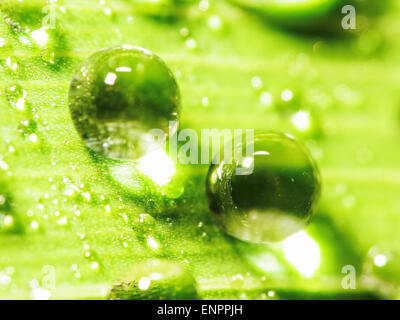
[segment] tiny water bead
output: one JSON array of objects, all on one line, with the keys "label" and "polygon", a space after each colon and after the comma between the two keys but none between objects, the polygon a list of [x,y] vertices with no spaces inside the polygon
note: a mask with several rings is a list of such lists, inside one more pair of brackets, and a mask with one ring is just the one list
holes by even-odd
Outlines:
[{"label": "tiny water bead", "polygon": [[146,154],[154,144],[154,136],[148,132],[154,128],[162,131],[161,141],[176,133],[180,102],[180,95],[178,86],[173,74],[163,61],[157,56],[142,48],[126,45],[116,47],[102,49],[91,56],[80,65],[72,80],[69,93],[69,104],[73,121],[78,132],[89,148],[105,156],[115,159],[136,159]]},{"label": "tiny water bead", "polygon": [[10,106],[15,109],[20,110],[20,111],[25,110],[26,107],[27,91],[17,84],[12,84],[14,85],[8,86],[6,87],[4,91],[5,95]]},{"label": "tiny water bead", "polygon": [[140,263],[134,266],[119,282],[114,285],[109,294],[109,299],[114,300],[165,300],[198,299],[197,286],[196,282],[192,275],[187,271],[184,268],[181,264],[166,260],[152,259]]},{"label": "tiny water bead", "polygon": [[[254,142],[244,143],[236,143],[233,147],[232,156],[224,154],[219,163],[211,164],[207,177],[206,183],[209,206],[219,227],[227,233],[241,240],[258,243],[266,243],[280,241],[305,227],[311,218],[320,193],[320,175],[315,163],[306,149],[293,138],[282,133],[272,132],[257,132],[254,136]],[[246,152],[246,157],[238,157],[237,154]]]}]

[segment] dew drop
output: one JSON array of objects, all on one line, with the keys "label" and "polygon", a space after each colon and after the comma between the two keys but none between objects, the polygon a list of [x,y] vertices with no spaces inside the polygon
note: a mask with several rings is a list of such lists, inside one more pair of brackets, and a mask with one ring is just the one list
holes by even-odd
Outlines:
[{"label": "dew drop", "polygon": [[230,286],[234,288],[242,288],[244,285],[244,278],[242,274],[238,274],[233,276],[232,277],[230,282]]},{"label": "dew drop", "polygon": [[197,299],[198,297],[196,281],[190,273],[186,271],[183,266],[175,262],[164,260],[153,259],[145,261],[134,266],[127,272],[123,278],[116,283],[110,291],[109,295],[109,299],[114,300],[164,300]]},{"label": "dew drop", "polygon": [[281,95],[281,99],[286,102],[287,102],[293,99],[293,93],[290,89],[286,89],[282,91]]},{"label": "dew drop", "polygon": [[[234,159],[229,154],[224,156],[218,164],[217,156],[213,159],[216,163],[211,165],[207,177],[207,190],[209,206],[219,227],[230,235],[249,242],[264,243],[280,241],[303,228],[310,220],[320,192],[320,175],[315,163],[306,149],[292,138],[285,134],[272,132],[260,132],[255,134],[254,141],[245,145],[240,142],[236,142],[232,152]],[[246,152],[246,157],[240,157],[236,155]]]},{"label": "dew drop", "polygon": [[23,89],[20,85],[16,84],[12,85],[5,88],[5,94],[10,106],[15,109],[20,110],[20,111],[25,110],[26,106],[27,93],[25,89]]},{"label": "dew drop", "polygon": [[154,145],[154,132],[149,131],[156,128],[160,136],[158,140],[164,140],[176,132],[180,101],[179,89],[172,73],[162,60],[152,53],[142,48],[124,45],[98,51],[81,64],[74,75],[69,92],[69,100],[71,115],[78,132],[89,148],[105,156],[115,159],[136,159],[146,154]]},{"label": "dew drop", "polygon": [[273,97],[271,93],[267,91],[265,91],[261,93],[260,97],[260,101],[261,105],[267,108],[271,107],[273,104]]}]

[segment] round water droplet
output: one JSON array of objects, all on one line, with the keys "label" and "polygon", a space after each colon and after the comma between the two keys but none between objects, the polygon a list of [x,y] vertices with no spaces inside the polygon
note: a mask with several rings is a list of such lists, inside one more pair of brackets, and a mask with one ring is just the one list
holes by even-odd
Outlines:
[{"label": "round water droplet", "polygon": [[[179,89],[172,73],[162,60],[151,52],[141,48],[124,45],[98,51],[81,64],[73,78],[69,93],[70,111],[76,128],[88,147],[101,154],[114,159],[135,159],[147,153],[149,149],[154,147],[155,136],[158,135],[158,141],[163,140],[176,132],[180,101]],[[150,131],[157,128],[157,133]]]},{"label": "round water droplet", "polygon": [[[255,134],[254,141],[246,144],[236,143],[231,155],[224,155],[220,162],[210,166],[207,178],[207,191],[210,209],[213,211],[215,219],[220,228],[233,236],[246,241],[260,243],[279,241],[303,228],[310,220],[320,192],[320,176],[316,165],[306,149],[292,138],[284,134],[272,132],[261,132]],[[246,153],[246,156],[238,157],[239,152],[241,156]]]},{"label": "round water droplet", "polygon": [[109,298],[113,300],[164,300],[197,299],[198,297],[196,281],[180,264],[165,260],[152,259],[141,263],[134,266],[118,283],[114,285],[109,294]]},{"label": "round water droplet", "polygon": [[386,281],[392,285],[399,285],[400,281],[400,252],[392,245],[378,245],[371,248],[368,253],[365,261],[363,267],[363,273],[368,276],[379,279],[382,281]]}]

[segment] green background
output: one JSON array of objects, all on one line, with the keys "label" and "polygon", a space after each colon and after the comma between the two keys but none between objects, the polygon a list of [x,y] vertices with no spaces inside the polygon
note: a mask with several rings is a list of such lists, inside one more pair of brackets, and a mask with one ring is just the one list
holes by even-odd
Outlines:
[{"label": "green background", "polygon": [[[400,82],[400,6],[398,1],[386,2],[379,8],[370,1],[357,2],[357,31],[337,31],[342,16],[336,7],[337,19],[323,19],[324,28],[303,21],[297,30],[281,19],[279,28],[258,11],[248,10],[227,1],[211,1],[207,10],[200,10],[198,2],[167,6],[150,5],[144,1],[91,1],[65,0],[57,10],[56,25],[46,46],[35,45],[26,29],[32,31],[40,28],[45,0],[26,0],[18,4],[14,1],[2,1],[0,25],[0,116],[0,192],[7,200],[0,208],[0,298],[32,298],[32,280],[36,279],[42,288],[46,287],[46,266],[53,266],[56,274],[56,288],[51,291],[51,298],[106,298],[111,285],[135,264],[153,256],[179,262],[196,279],[201,298],[271,299],[266,293],[274,291],[274,298],[398,298],[399,268],[400,185],[399,110],[398,86]],[[112,163],[88,153],[74,128],[68,110],[68,90],[75,68],[98,49],[125,43],[144,47],[159,55],[174,72],[181,90],[182,104],[180,128],[245,128],[281,130],[293,134],[309,148],[320,168],[323,182],[322,196],[315,219],[305,231],[320,247],[321,259],[319,268],[311,278],[304,277],[286,260],[279,245],[252,245],[229,238],[215,226],[205,195],[205,178],[208,165],[178,166],[171,188],[162,189],[132,168],[131,179],[121,186],[110,173],[110,168],[120,168],[122,163]],[[308,110],[313,124],[307,132],[299,132],[290,120],[297,110]],[[357,290],[343,290],[341,269],[345,265],[354,265],[357,276]],[[387,264],[381,268],[374,267],[371,256],[377,252],[388,256]],[[272,271],[263,265],[266,255],[277,262],[278,267]],[[273,96],[272,104],[266,107],[259,98],[267,91]],[[212,28],[208,23],[211,16],[218,16],[222,24],[220,28]],[[293,99],[287,102],[280,98],[284,89],[293,91]],[[18,97],[25,96],[25,110],[17,110],[15,103]],[[253,87],[254,77],[262,79],[262,88]],[[157,248],[148,245],[149,236],[158,244]],[[144,222],[140,222],[140,214],[149,214]],[[176,189],[185,191],[175,200]],[[12,86],[17,86],[18,94],[13,94]]]}]

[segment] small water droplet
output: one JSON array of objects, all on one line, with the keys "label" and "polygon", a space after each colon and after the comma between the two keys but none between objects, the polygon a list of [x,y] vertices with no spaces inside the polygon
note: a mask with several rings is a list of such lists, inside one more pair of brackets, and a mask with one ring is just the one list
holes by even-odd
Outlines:
[{"label": "small water droplet", "polygon": [[197,41],[193,38],[188,38],[185,43],[186,47],[190,50],[195,50],[197,47]]},{"label": "small water droplet", "polygon": [[[0,193],[1,191],[0,198],[0,233],[22,233],[24,230],[23,226],[17,214],[15,213],[12,202],[12,199],[10,195],[7,191],[7,187],[0,183]],[[0,159],[0,169],[2,162]]]},{"label": "small water droplet", "polygon": [[149,235],[147,238],[147,245],[150,249],[155,250],[157,250],[159,248],[159,244],[154,238],[154,237]]}]

